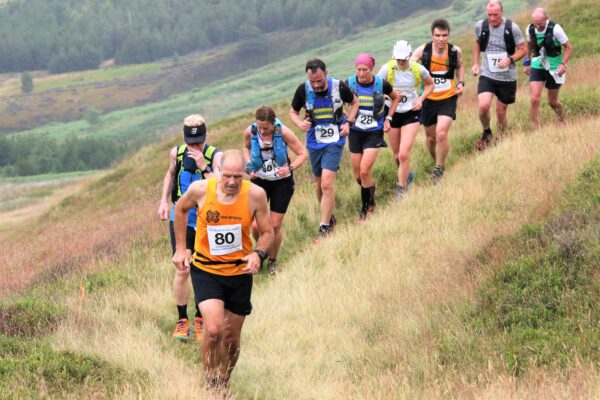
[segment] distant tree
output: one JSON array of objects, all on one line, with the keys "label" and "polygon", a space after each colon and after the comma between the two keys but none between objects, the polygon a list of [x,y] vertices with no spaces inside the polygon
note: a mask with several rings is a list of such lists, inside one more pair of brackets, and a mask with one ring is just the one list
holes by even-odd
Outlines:
[{"label": "distant tree", "polygon": [[33,79],[30,73],[26,71],[21,74],[21,92],[24,93],[29,93],[33,91],[34,90],[34,86]]},{"label": "distant tree", "polygon": [[85,120],[92,126],[98,125],[100,122],[101,111],[94,107],[89,107],[91,108],[88,108],[84,116]]}]

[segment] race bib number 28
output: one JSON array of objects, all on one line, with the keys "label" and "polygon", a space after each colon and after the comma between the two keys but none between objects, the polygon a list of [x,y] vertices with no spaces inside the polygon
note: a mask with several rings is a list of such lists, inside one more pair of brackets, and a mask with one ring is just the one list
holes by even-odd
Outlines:
[{"label": "race bib number 28", "polygon": [[355,125],[358,129],[365,130],[376,128],[378,126],[378,122],[376,118],[374,116],[361,113],[357,116],[355,123]]},{"label": "race bib number 28", "polygon": [[210,254],[216,256],[229,254],[238,251],[242,250],[242,229],[241,224],[234,224],[230,225],[219,225],[215,226],[207,225],[207,231],[210,250]]}]

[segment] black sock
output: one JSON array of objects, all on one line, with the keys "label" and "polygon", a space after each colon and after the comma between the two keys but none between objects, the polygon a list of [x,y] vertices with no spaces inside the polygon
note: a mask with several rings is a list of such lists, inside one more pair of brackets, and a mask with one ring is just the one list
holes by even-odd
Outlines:
[{"label": "black sock", "polygon": [[197,305],[196,306],[196,310],[195,317],[202,318],[202,315]]},{"label": "black sock", "polygon": [[491,128],[486,128],[488,129],[484,129],[482,138],[486,138],[492,135],[492,131]]},{"label": "black sock", "polygon": [[375,193],[376,187],[374,184],[373,186],[369,188],[370,196],[370,201],[369,205],[374,205],[375,203]]},{"label": "black sock", "polygon": [[177,305],[178,315],[179,313],[179,319],[188,319],[187,312],[187,304],[185,305]]},{"label": "black sock", "polygon": [[369,207],[370,203],[371,196],[371,192],[370,188],[366,188],[361,186],[361,195],[362,205],[362,209],[365,210]]}]

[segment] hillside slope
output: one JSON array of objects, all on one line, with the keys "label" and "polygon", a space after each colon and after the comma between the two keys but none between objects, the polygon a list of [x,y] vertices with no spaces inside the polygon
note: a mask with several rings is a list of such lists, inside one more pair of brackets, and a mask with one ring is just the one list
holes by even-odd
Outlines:
[{"label": "hillside slope", "polygon": [[[504,142],[483,154],[474,154],[472,144],[480,129],[475,113],[473,84],[469,83],[451,138],[451,156],[445,182],[435,187],[425,183],[430,166],[420,134],[415,149],[417,182],[403,204],[385,206],[385,194],[391,187],[394,166],[388,151],[382,155],[375,172],[382,192],[382,207],[370,221],[360,227],[353,226],[359,192],[345,163],[341,169],[336,206],[344,222],[337,234],[317,248],[309,244],[317,218],[316,207],[307,167],[298,171],[298,187],[286,224],[286,271],[274,280],[258,275],[254,311],[244,332],[242,357],[233,379],[233,390],[242,398],[552,398],[599,398],[597,348],[587,360],[577,347],[564,350],[564,365],[543,362],[535,346],[516,370],[493,340],[485,352],[478,352],[480,344],[468,340],[480,328],[467,326],[462,307],[478,300],[478,291],[511,254],[497,245],[499,239],[516,235],[529,224],[543,223],[561,201],[563,191],[600,150],[598,105],[600,90],[586,68],[599,60],[595,57],[570,64],[569,82],[562,93],[571,115],[569,125],[555,128],[549,110],[544,108],[544,129],[530,133],[527,128],[527,87],[520,87],[517,104],[510,110],[511,130]],[[168,150],[178,139],[151,145],[38,221],[35,226],[18,229],[1,244],[1,265],[12,267],[0,283],[4,290],[0,313],[1,397],[33,397],[42,392],[50,397],[143,398],[199,397],[202,379],[196,346],[173,344],[168,336],[174,312],[168,283],[172,273],[165,226],[156,222],[155,211]],[[210,126],[211,139],[223,147],[240,146],[240,133],[252,118],[249,114]],[[461,364],[468,349],[480,356]],[[284,116],[289,106],[283,103],[277,109]],[[597,174],[597,163],[586,174]],[[497,264],[486,266],[486,257]],[[592,206],[598,204],[591,191]],[[17,338],[28,338],[26,345]]]}]

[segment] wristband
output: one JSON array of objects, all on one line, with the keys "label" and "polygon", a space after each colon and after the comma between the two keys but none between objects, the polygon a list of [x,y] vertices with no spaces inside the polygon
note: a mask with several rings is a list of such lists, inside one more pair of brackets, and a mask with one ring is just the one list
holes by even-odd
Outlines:
[{"label": "wristband", "polygon": [[465,82],[463,81],[458,81],[456,84],[457,87],[459,83],[460,84],[464,87],[465,86]]},{"label": "wristband", "polygon": [[388,115],[385,117],[386,120],[391,121],[393,120],[393,117]]},{"label": "wristband", "polygon": [[531,59],[529,57],[525,57],[523,61],[523,66],[530,66],[531,64]]},{"label": "wristband", "polygon": [[293,172],[295,170],[294,166],[290,164],[288,167],[290,172]]}]

